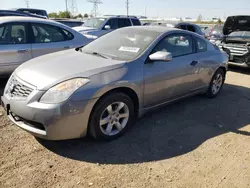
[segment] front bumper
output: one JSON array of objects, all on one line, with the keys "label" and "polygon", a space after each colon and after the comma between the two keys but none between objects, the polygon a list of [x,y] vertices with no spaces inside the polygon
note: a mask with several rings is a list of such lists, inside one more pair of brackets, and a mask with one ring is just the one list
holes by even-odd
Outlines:
[{"label": "front bumper", "polygon": [[70,100],[61,104],[43,104],[35,101],[28,103],[27,100],[17,100],[10,97],[6,95],[1,96],[2,104],[8,115],[9,119],[19,127],[25,130],[35,136],[43,139],[50,140],[62,140],[79,138],[85,136],[87,132],[88,123],[91,111],[98,99],[94,99],[86,101],[80,101],[76,102]]}]

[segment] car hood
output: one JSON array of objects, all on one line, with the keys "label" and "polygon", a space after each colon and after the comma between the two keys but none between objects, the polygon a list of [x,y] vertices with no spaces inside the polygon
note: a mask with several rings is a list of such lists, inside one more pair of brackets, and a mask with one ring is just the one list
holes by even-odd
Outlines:
[{"label": "car hood", "polygon": [[125,61],[122,61],[107,59],[97,56],[86,54],[82,52],[73,50],[66,50],[68,51],[63,51],[46,55],[31,60],[23,64],[16,69],[14,73],[18,77],[28,83],[34,86],[39,90],[47,90],[52,86],[65,80],[77,77],[89,77],[96,74],[107,71],[119,68],[124,65]]},{"label": "car hood", "polygon": [[77,27],[73,27],[73,29],[79,32],[86,31],[86,32],[89,31],[93,31],[97,30],[97,29],[89,27],[79,26]]},{"label": "car hood", "polygon": [[250,31],[250,16],[231,16],[229,17],[228,17],[224,25],[223,29],[223,33],[224,35],[228,35],[233,32],[238,31]]}]

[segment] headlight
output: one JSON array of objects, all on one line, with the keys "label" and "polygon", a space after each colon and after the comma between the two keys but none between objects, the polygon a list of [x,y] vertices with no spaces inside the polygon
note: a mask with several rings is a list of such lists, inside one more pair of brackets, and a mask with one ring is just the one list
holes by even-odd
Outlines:
[{"label": "headlight", "polygon": [[73,78],[75,79],[68,80],[61,83],[51,88],[41,97],[40,102],[42,103],[53,104],[60,103],[67,100],[74,92],[82,86],[87,84],[89,81],[89,79],[85,78]]}]

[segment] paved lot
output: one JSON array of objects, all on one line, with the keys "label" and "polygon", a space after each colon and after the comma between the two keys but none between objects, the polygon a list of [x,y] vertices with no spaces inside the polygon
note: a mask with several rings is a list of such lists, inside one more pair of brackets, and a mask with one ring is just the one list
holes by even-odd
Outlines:
[{"label": "paved lot", "polygon": [[[235,187],[250,188],[250,70],[234,69],[228,73],[228,78],[221,94],[218,98],[212,100],[201,96],[191,98],[166,107],[149,114],[142,119],[123,137],[115,141],[106,143],[95,142],[88,138],[70,141],[52,142],[39,140],[10,123],[4,114],[0,118],[0,187],[6,188],[11,187],[85,187],[125,188],[132,187],[140,188],[149,187],[181,187],[185,188],[212,187],[223,187],[228,188]],[[2,89],[5,81],[1,81]]]}]

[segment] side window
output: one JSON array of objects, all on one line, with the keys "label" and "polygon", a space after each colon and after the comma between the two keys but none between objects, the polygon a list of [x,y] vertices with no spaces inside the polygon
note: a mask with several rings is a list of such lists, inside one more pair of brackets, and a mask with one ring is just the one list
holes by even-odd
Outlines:
[{"label": "side window", "polygon": [[192,37],[188,35],[182,34],[173,34],[169,36],[159,42],[153,51],[153,53],[159,51],[164,51],[172,53],[172,56],[175,57],[186,55],[190,54],[194,52],[193,49]]},{"label": "side window", "polygon": [[109,19],[105,25],[108,25],[112,28],[110,29],[117,29],[118,27],[117,19],[113,18]]},{"label": "side window", "polygon": [[70,37],[72,34],[66,31],[61,29],[61,28],[55,26],[44,24],[32,24],[32,28],[34,35],[34,42],[37,43],[42,43],[59,42],[69,40],[71,40],[72,36]]},{"label": "side window", "polygon": [[186,25],[180,25],[176,27],[179,29],[186,30]]},{"label": "side window", "polygon": [[195,32],[195,28],[191,25],[187,25],[187,29],[188,31]]},{"label": "side window", "polygon": [[200,52],[206,52],[207,50],[207,42],[201,39],[197,38],[195,38],[197,49],[198,54]]},{"label": "side window", "polygon": [[131,26],[131,22],[130,19],[124,18],[119,18],[118,21],[118,28],[126,27]]},{"label": "side window", "polygon": [[138,26],[142,24],[140,22],[138,19],[131,19],[134,26]]},{"label": "side window", "polygon": [[11,24],[7,24],[0,26],[0,44],[23,44],[27,43],[26,34],[26,29],[24,24],[18,23],[15,23]]},{"label": "side window", "polygon": [[67,38],[67,40],[72,40],[74,38],[73,34],[66,30],[62,29],[62,30],[66,36]]}]

